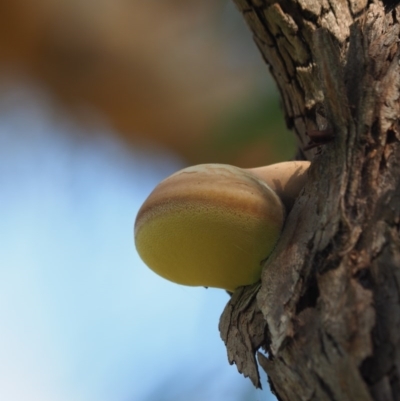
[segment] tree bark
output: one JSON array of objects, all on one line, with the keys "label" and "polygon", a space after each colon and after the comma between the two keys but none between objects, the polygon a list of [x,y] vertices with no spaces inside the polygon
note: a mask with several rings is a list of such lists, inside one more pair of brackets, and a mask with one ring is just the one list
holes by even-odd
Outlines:
[{"label": "tree bark", "polygon": [[221,318],[220,325],[221,335],[226,344],[230,363],[236,363],[239,371],[250,378],[256,386],[260,386],[257,362],[267,373],[271,388],[279,400],[289,401],[306,400],[359,400],[400,401],[400,199],[400,6],[393,2],[354,0],[234,0],[253,33],[254,38],[280,89],[287,124],[296,133],[301,150],[310,142],[309,133],[319,131],[333,132],[334,139],[319,147],[300,152],[302,157],[312,160],[307,183],[288,216],[280,241],[264,267],[261,284],[241,288],[234,293]]}]

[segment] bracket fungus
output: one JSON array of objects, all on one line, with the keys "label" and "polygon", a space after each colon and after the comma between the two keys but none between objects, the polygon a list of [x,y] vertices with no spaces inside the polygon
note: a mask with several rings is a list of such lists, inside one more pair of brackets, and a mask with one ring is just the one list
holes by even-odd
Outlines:
[{"label": "bracket fungus", "polygon": [[134,230],[136,248],[143,261],[156,273],[169,280],[183,285],[213,287],[234,291],[237,287],[254,283],[260,279],[263,262],[270,254],[279,238],[287,214],[304,184],[309,162],[292,161],[248,170],[228,165],[218,164],[206,164],[189,167],[177,172],[164,180],[153,190],[140,209],[136,218]]}]

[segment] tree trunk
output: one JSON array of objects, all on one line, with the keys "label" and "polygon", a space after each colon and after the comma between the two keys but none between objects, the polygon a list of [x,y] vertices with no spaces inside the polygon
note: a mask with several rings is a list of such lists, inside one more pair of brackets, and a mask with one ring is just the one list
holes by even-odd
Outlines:
[{"label": "tree trunk", "polygon": [[400,6],[393,2],[353,0],[234,0],[254,34],[254,38],[279,87],[287,123],[299,139],[299,147],[303,149],[316,134],[326,136],[326,143],[316,148],[300,152],[303,157],[312,160],[307,184],[287,218],[280,241],[264,267],[261,284],[241,288],[234,293],[221,318],[220,331],[227,346],[230,363],[236,363],[239,370],[260,387],[256,355],[260,365],[268,375],[271,388],[279,400],[290,401],[303,400],[367,400],[400,401],[400,120]]}]

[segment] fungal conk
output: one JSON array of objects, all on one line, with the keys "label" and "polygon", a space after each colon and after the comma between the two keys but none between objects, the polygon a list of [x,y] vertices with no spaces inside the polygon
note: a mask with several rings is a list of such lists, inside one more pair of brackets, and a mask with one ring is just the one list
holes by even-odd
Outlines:
[{"label": "fungal conk", "polygon": [[263,262],[271,253],[280,235],[284,223],[286,211],[290,209],[305,181],[309,162],[287,162],[259,168],[247,170],[228,165],[216,164],[207,164],[189,167],[174,174],[163,181],[156,187],[139,210],[135,223],[134,234],[137,251],[148,267],[161,276],[169,280],[183,285],[213,287],[234,291],[237,287],[254,283],[260,279]]}]

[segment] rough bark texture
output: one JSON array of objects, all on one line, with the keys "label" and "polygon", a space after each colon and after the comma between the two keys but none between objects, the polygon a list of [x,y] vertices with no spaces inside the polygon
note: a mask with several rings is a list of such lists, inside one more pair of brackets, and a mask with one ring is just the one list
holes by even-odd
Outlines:
[{"label": "rough bark texture", "polygon": [[253,381],[256,386],[260,385],[255,355],[268,376],[272,389],[280,400],[288,401],[305,400],[364,400],[395,401],[400,399],[400,108],[400,5],[366,0],[234,0],[254,34],[254,38],[280,89],[287,122],[296,134],[302,148],[310,141],[307,132],[326,129],[333,131],[334,139],[320,148],[303,152],[303,156],[313,161],[310,169],[308,182],[288,217],[279,243],[264,267],[261,285],[237,290],[221,316],[220,329],[228,350],[229,361]]}]

